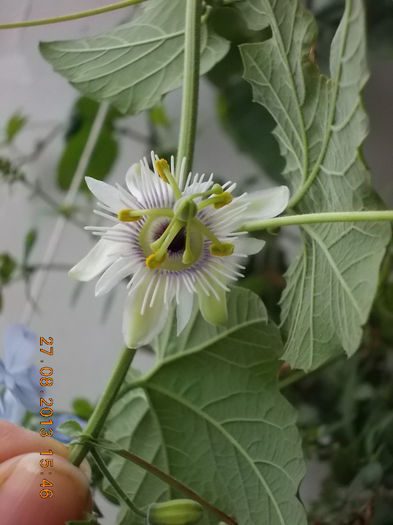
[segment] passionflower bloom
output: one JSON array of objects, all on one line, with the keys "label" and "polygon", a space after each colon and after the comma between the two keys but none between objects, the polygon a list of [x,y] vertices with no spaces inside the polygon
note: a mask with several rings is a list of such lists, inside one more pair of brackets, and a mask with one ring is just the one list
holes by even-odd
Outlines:
[{"label": "passionflower bloom", "polygon": [[39,408],[40,389],[38,369],[32,363],[33,357],[37,349],[37,339],[36,335],[23,325],[16,324],[8,327],[5,332],[3,339],[3,359],[0,360],[0,419],[4,419],[16,423],[21,423],[27,410],[34,412]]},{"label": "passionflower bloom", "polygon": [[152,170],[145,159],[131,167],[126,175],[126,189],[119,185],[115,187],[88,177],[85,182],[98,200],[101,209],[94,212],[113,222],[110,226],[85,228],[101,238],[88,255],[69,271],[72,276],[82,281],[88,281],[102,274],[96,285],[95,292],[97,296],[107,293],[123,279],[128,278],[128,291],[123,320],[123,333],[126,344],[132,348],[148,343],[161,332],[167,320],[172,304],[176,305],[178,335],[183,330],[190,318],[197,301],[203,317],[213,325],[225,324],[227,320],[226,294],[229,290],[228,285],[242,276],[244,258],[261,250],[264,242],[237,231],[245,222],[274,217],[287,208],[289,189],[284,186],[233,197],[236,184],[227,181],[224,185],[215,184],[212,176],[184,174],[184,162],[176,179],[173,157],[170,165],[163,159],[159,159],[152,153]]}]

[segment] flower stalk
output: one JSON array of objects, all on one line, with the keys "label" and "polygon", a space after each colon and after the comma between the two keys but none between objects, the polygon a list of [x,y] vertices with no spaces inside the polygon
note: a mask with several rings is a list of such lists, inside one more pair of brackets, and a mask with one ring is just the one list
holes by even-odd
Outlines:
[{"label": "flower stalk", "polygon": [[[109,381],[93,413],[90,418],[84,431],[82,437],[85,435],[94,438],[98,436],[101,430],[120,389],[137,349],[124,348],[116,364]],[[73,446],[69,458],[70,462],[78,467],[90,450],[90,445],[87,441]]]},{"label": "flower stalk", "polygon": [[188,174],[191,169],[193,159],[197,118],[199,86],[200,50],[201,17],[202,11],[202,0],[187,0],[186,10],[185,33],[184,68],[183,85],[183,92],[180,131],[177,158],[177,178],[179,178],[182,161],[185,157],[185,166],[184,173]]}]

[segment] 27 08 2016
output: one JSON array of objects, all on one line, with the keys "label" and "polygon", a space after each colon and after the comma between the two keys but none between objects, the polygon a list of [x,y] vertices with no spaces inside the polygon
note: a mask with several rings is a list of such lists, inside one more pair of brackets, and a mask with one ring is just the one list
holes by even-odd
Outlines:
[{"label": "27 08 2016", "polygon": [[[49,450],[40,453],[44,458],[40,460],[40,464],[44,478],[40,484],[40,496],[44,499],[53,497],[54,493],[54,487],[52,482],[45,478],[52,474],[54,467],[53,451]],[[53,428],[51,428],[53,421],[51,418],[53,414],[53,397],[44,398],[40,397],[40,415],[42,419],[40,422],[41,427],[40,431],[40,435],[44,438],[53,436]],[[43,365],[40,369],[40,386],[42,387],[41,394],[47,394],[47,390],[54,386],[53,373],[53,368],[48,366],[44,359],[39,360]],[[54,354],[53,338],[49,336],[48,340],[41,336],[40,341],[40,352],[46,355],[49,360]]]}]

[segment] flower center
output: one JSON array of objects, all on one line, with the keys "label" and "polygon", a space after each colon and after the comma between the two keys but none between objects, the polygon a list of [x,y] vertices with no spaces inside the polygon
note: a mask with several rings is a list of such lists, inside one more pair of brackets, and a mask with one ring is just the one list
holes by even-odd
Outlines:
[{"label": "flower center", "polygon": [[[177,234],[170,244],[168,248],[169,254],[174,254],[178,255],[183,254],[185,249],[186,243],[186,233],[185,228],[182,228]],[[170,222],[171,221],[167,221],[160,224],[157,229],[153,235],[153,241],[158,240],[165,232]]]}]

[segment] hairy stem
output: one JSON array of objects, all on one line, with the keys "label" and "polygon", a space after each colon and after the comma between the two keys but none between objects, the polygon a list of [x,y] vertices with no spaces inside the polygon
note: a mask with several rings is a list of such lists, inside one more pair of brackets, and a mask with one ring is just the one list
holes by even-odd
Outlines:
[{"label": "hairy stem", "polygon": [[342,212],[335,212],[317,213],[293,215],[284,216],[258,221],[254,221],[244,224],[239,231],[257,231],[278,228],[283,226],[312,224],[340,222],[365,222],[388,221],[393,221],[393,210],[384,210],[382,211],[364,211]]},{"label": "hairy stem", "polygon": [[13,22],[11,23],[0,24],[0,29],[10,29],[28,27],[52,24],[74,20],[97,15],[116,10],[140,3],[145,0],[124,0],[121,2],[85,11],[70,14],[61,16],[37,20]]},{"label": "hairy stem", "polygon": [[179,140],[177,156],[177,178],[179,176],[182,159],[186,157],[185,170],[186,174],[191,170],[193,158],[197,119],[199,84],[200,50],[201,17],[202,11],[202,0],[186,0],[185,42],[184,61],[183,92]]},{"label": "hairy stem", "polygon": [[[127,373],[136,351],[135,349],[125,348],[122,352],[117,362],[107,385],[82,435],[90,436],[94,438],[98,436],[116,398],[119,390]],[[82,461],[90,450],[90,446],[88,442],[77,444],[72,448],[69,459],[74,465],[79,466]]]}]

